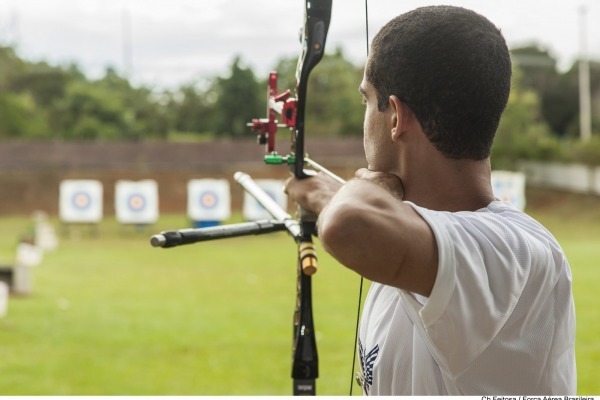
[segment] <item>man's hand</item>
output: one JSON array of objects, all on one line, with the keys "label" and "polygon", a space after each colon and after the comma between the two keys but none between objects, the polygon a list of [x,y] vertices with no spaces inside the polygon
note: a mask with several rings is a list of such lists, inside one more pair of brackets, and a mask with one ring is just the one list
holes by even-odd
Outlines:
[{"label": "man's hand", "polygon": [[398,199],[402,200],[404,196],[404,189],[403,184],[401,180],[398,176],[382,172],[371,171],[365,168],[363,168],[356,171],[355,178],[360,179],[368,180],[373,182],[377,184],[383,188],[391,194]]},{"label": "man's hand", "polygon": [[285,183],[284,192],[294,201],[304,209],[318,216],[324,207],[329,203],[332,198],[343,185],[324,174],[320,173],[316,175],[302,180],[294,177],[288,178]]}]

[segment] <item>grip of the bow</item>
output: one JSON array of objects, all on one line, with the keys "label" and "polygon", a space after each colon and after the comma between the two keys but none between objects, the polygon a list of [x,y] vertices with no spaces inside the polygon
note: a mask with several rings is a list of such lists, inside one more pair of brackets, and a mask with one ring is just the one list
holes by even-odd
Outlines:
[{"label": "grip of the bow", "polygon": [[299,256],[303,273],[306,275],[313,275],[317,270],[317,258],[316,251],[314,245],[311,240],[311,242],[304,242],[299,245]]},{"label": "grip of the bow", "polygon": [[[314,244],[313,245],[312,237],[317,235],[316,225],[317,215],[299,206],[297,211],[299,220],[302,222],[301,224],[303,232],[303,236],[298,243],[299,251],[299,258],[302,271],[305,275],[311,276],[317,272],[317,256]],[[302,179],[308,178],[314,175],[315,171],[302,169],[302,176],[295,175],[297,178]]]}]

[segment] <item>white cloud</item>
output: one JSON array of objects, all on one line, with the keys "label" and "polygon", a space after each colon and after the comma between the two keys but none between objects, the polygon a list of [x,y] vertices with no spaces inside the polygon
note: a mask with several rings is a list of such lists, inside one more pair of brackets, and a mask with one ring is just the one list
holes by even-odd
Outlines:
[{"label": "white cloud", "polygon": [[[0,4],[0,43],[16,42],[20,55],[33,60],[46,59],[53,63],[77,62],[89,75],[98,76],[110,65],[122,70],[128,63],[124,43],[129,43],[134,80],[153,86],[176,85],[202,75],[213,75],[226,70],[234,55],[239,54],[260,74],[266,74],[280,56],[299,54],[298,34],[303,21],[304,0],[272,1],[268,0],[4,0]],[[588,50],[593,57],[600,60],[600,25],[592,22],[600,20],[600,4],[591,0],[579,2],[528,0],[448,0],[443,3],[468,7],[485,15],[501,28],[511,46],[537,41],[549,47],[565,69],[571,65],[579,51],[579,5],[588,5]],[[363,62],[366,55],[364,0],[335,0],[327,45],[329,50],[341,44],[354,62]],[[369,31],[371,36],[392,17],[419,6],[437,3],[423,0],[369,0]],[[124,35],[124,21],[128,22],[129,30]]]}]

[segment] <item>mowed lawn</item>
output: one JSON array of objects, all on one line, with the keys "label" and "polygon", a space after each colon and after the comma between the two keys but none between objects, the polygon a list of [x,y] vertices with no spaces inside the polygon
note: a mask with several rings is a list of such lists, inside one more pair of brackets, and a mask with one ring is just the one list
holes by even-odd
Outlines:
[{"label": "mowed lawn", "polygon": [[[161,217],[160,225],[139,233],[132,227],[121,227],[111,219],[101,224],[98,237],[93,237],[87,228],[72,229],[68,238],[62,238],[58,250],[45,256],[43,263],[32,271],[35,281],[32,295],[10,298],[8,315],[0,320],[0,394],[95,395],[291,395],[291,361],[292,325],[296,291],[296,245],[286,233],[232,239],[167,249],[152,248],[149,244],[151,234],[164,229],[183,227],[189,224],[182,216]],[[347,394],[349,390],[359,282],[358,276],[337,264],[320,250],[320,268],[313,280],[314,315],[320,360],[320,377],[317,382],[318,394]],[[0,259],[7,260],[15,244],[16,234],[29,223],[26,218],[5,218],[0,221]]]},{"label": "mowed lawn", "polygon": [[[295,245],[286,233],[223,240],[168,249],[156,249],[149,246],[149,235],[164,229],[184,227],[189,224],[183,216],[161,216],[160,223],[141,232],[132,227],[122,227],[109,217],[100,225],[98,236],[93,236],[85,226],[72,229],[61,241],[58,250],[46,254],[41,265],[32,270],[34,283],[32,295],[25,297],[10,297],[8,315],[0,319],[0,395],[291,395],[291,361],[292,319],[295,300]],[[598,261],[600,257],[600,200],[595,198],[535,191],[528,193],[529,211],[556,235],[569,257],[573,271],[577,317],[577,345],[579,394],[600,394],[600,310]],[[323,395],[345,395],[349,392],[359,281],[357,275],[336,263],[319,247],[319,270],[313,280],[313,301],[320,370],[316,391]],[[0,218],[0,264],[11,262],[18,235],[30,229],[31,221],[25,217]]]}]

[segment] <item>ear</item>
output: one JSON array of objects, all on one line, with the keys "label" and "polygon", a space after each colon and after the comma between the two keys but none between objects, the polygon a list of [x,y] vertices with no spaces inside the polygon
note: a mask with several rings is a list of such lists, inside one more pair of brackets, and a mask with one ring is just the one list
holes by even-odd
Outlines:
[{"label": "ear", "polygon": [[395,95],[391,95],[388,100],[389,104],[388,112],[390,112],[389,118],[390,124],[391,130],[390,128],[391,137],[392,141],[397,141],[403,132],[407,130],[407,125],[408,115],[407,110],[401,100]]}]

